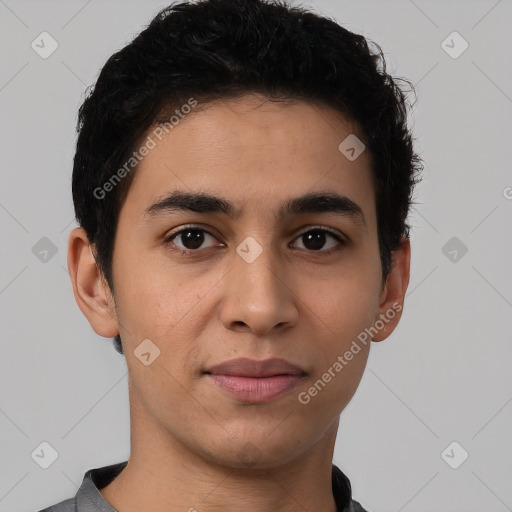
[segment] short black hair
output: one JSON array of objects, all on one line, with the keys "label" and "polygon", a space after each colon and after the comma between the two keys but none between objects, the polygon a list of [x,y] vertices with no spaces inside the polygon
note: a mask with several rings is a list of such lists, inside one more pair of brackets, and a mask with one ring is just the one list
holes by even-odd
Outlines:
[{"label": "short black hair", "polygon": [[[371,157],[377,216],[379,245],[383,283],[391,269],[392,251],[399,247],[402,236],[409,236],[409,226],[406,222],[411,203],[414,185],[421,179],[422,162],[413,147],[413,139],[408,126],[408,115],[411,105],[399,81],[415,90],[407,79],[394,78],[387,73],[385,58],[379,45],[342,27],[333,20],[282,0],[200,0],[172,4],[159,12],[150,23],[133,41],[110,57],[102,68],[94,87],[90,87],[79,111],[77,130],[78,134],[72,181],[73,198],[77,221],[86,232],[105,280],[113,292],[112,260],[118,216],[136,170],[136,161],[131,159],[151,127],[169,119],[175,109],[193,100],[201,106],[216,99],[228,99],[251,93],[261,93],[274,102],[292,99],[321,102],[341,112],[359,127],[360,135]],[[120,338],[116,336],[116,349],[122,353]]]}]

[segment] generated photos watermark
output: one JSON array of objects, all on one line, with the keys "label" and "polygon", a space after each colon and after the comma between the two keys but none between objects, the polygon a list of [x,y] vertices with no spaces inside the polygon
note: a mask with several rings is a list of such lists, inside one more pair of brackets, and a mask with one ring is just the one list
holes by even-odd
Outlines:
[{"label": "generated photos watermark", "polygon": [[165,135],[169,133],[191,112],[193,107],[197,106],[197,100],[191,97],[179,108],[174,111],[176,115],[172,115],[168,121],[159,124],[152,130],[138,150],[133,152],[123,165],[100,187],[94,189],[93,194],[95,198],[101,200],[120,183],[123,178],[133,170],[151,150],[155,148]]},{"label": "generated photos watermark", "polygon": [[373,336],[384,329],[387,323],[395,317],[397,313],[403,309],[402,305],[398,303],[394,303],[386,312],[381,314],[379,320],[376,321],[372,327],[366,328],[357,335],[357,340],[353,340],[350,347],[343,355],[339,355],[336,360],[318,380],[310,387],[306,391],[302,391],[298,396],[298,400],[301,404],[306,405],[321,391],[337,376],[362,349],[358,341],[365,346],[372,341]]}]

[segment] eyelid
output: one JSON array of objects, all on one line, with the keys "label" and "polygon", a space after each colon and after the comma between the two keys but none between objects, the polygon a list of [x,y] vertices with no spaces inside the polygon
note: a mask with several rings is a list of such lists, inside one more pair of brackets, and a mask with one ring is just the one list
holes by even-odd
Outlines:
[{"label": "eyelid", "polygon": [[168,239],[179,234],[188,229],[195,229],[203,231],[211,235],[212,236],[216,236],[211,233],[204,227],[200,224],[186,224],[180,226],[166,235],[165,238]]},{"label": "eyelid", "polygon": [[337,230],[321,225],[311,225],[302,231],[297,234],[295,238],[297,238],[302,235],[310,231],[319,230],[327,232],[332,235],[338,238],[345,243],[349,243],[349,240],[347,236]]}]

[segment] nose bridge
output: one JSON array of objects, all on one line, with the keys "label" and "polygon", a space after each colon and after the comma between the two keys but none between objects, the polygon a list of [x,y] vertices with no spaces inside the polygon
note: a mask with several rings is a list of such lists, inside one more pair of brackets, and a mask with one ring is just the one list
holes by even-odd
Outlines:
[{"label": "nose bridge", "polygon": [[237,274],[238,280],[247,282],[247,285],[253,287],[254,294],[263,292],[272,295],[277,292],[279,278],[278,274],[280,266],[279,256],[273,249],[271,240],[257,242],[254,238],[249,237],[237,247],[236,251],[240,261],[236,261],[234,270]]},{"label": "nose bridge", "polygon": [[290,286],[286,284],[286,279],[279,254],[273,250],[271,240],[268,238],[260,243],[250,236],[237,246],[232,270],[229,274],[229,285],[222,315],[225,328],[231,328],[242,323],[255,332],[264,333],[279,325],[291,324],[297,320],[297,314],[294,297]]}]

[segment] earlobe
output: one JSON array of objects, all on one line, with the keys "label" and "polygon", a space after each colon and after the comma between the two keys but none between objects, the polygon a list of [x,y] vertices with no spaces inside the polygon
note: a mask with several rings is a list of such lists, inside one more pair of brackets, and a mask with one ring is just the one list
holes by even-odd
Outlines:
[{"label": "earlobe", "polygon": [[113,298],[109,288],[105,281],[95,258],[85,230],[81,228],[74,228],[69,237],[67,261],[75,299],[81,311],[85,315],[94,331],[99,335],[105,337],[115,337],[119,332]]},{"label": "earlobe", "polygon": [[385,340],[394,330],[398,324],[401,317],[406,291],[409,283],[410,271],[410,242],[408,238],[403,236],[399,247],[392,253],[392,268],[386,280],[385,286],[381,295],[381,300],[375,320],[375,327],[377,331],[372,340],[377,342]]}]

